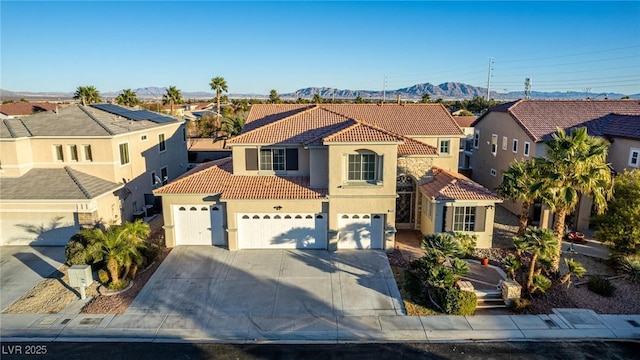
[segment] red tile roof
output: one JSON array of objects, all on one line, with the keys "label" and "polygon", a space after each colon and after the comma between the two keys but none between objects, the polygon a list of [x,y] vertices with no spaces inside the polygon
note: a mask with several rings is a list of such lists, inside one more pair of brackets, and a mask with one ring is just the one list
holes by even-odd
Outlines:
[{"label": "red tile roof", "polygon": [[15,103],[8,103],[0,105],[0,113],[10,116],[14,116],[29,115],[40,112],[47,111],[56,110],[56,103],[40,102],[17,102]]},{"label": "red tile roof", "polygon": [[170,183],[153,191],[155,195],[170,194],[212,194],[221,193],[221,199],[225,200],[232,199],[248,199],[255,200],[278,199],[319,200],[326,198],[327,188],[310,188],[308,177],[249,176],[243,175],[233,175],[232,160],[227,158],[219,160],[201,164]]},{"label": "red tile roof", "polygon": [[403,138],[401,136],[393,134],[383,129],[364,123],[355,123],[355,124],[328,136],[324,138],[324,143],[341,142],[388,142],[399,143],[403,142]]},{"label": "red tile roof", "polygon": [[420,186],[420,191],[433,200],[487,200],[501,202],[502,198],[480,185],[474,182],[468,178],[458,173],[451,172],[438,168],[434,167],[433,172],[434,180]]},{"label": "red tile roof", "polygon": [[460,127],[471,127],[472,125],[471,124],[478,118],[475,116],[453,116],[453,118]]},{"label": "red tile roof", "polygon": [[412,139],[410,138],[405,138],[402,144],[398,145],[397,156],[418,155],[432,155],[437,156],[438,154],[437,149],[434,147]]},{"label": "red tile roof", "polygon": [[502,104],[491,108],[471,125],[479,123],[491,112],[506,112],[510,114],[524,131],[536,142],[548,139],[557,131],[557,127],[567,129],[586,126],[590,135],[601,135],[607,120],[603,118],[610,114],[629,115],[640,115],[640,100],[635,99],[631,100],[532,100],[528,99]]}]

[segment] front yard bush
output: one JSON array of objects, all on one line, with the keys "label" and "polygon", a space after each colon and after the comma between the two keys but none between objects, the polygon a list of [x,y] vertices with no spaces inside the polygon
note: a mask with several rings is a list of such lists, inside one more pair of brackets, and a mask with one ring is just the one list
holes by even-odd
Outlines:
[{"label": "front yard bush", "polygon": [[65,247],[65,252],[66,264],[70,266],[75,265],[84,265],[89,263],[89,261],[86,250],[89,245],[89,240],[80,234],[79,233],[72,236]]},{"label": "front yard bush", "polygon": [[615,286],[611,282],[611,281],[604,277],[597,275],[589,278],[588,283],[587,281],[587,286],[589,290],[598,294],[607,297],[612,297],[615,291]]},{"label": "front yard bush", "polygon": [[109,279],[109,275],[107,271],[103,269],[100,269],[98,272],[98,277],[99,281],[101,284],[105,284],[109,283],[110,277]]},{"label": "front yard bush", "polygon": [[531,312],[532,304],[530,300],[529,299],[521,298],[516,298],[511,301],[508,305],[508,309],[514,313],[517,314],[526,314]]},{"label": "front yard bush", "polygon": [[636,282],[640,282],[640,257],[635,255],[631,255],[620,258],[619,263],[619,268],[626,276],[630,280]]}]

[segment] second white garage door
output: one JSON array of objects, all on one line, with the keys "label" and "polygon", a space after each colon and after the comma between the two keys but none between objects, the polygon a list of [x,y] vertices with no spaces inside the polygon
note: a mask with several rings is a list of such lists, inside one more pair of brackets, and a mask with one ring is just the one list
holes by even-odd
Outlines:
[{"label": "second white garage door", "polygon": [[241,213],[237,215],[238,227],[238,240],[240,249],[262,249],[271,248],[302,249],[327,249],[327,216],[323,213],[297,213],[293,214],[279,213]]},{"label": "second white garage door", "polygon": [[384,216],[375,214],[339,214],[339,230],[338,249],[383,249],[383,232]]}]

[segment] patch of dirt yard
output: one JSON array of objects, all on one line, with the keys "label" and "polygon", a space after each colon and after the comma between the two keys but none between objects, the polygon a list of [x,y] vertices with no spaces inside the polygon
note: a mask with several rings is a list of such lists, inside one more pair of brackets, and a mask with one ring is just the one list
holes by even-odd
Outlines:
[{"label": "patch of dirt yard", "polygon": [[[68,286],[67,266],[63,265],[59,270],[56,277],[43,280],[4,311],[3,313],[25,313],[48,314],[58,313],[72,302],[80,298],[78,291]],[[93,297],[93,301],[83,308],[81,313],[102,314],[121,314],[126,310],[171,250],[165,248],[154,263],[148,268],[138,273],[131,288],[119,294],[108,296],[99,294],[98,289],[99,283],[95,282],[85,290],[88,297]]]}]

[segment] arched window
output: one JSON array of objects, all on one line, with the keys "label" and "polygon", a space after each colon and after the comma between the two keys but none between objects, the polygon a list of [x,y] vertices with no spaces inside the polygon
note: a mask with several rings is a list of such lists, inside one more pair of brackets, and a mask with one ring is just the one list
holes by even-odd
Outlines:
[{"label": "arched window", "polygon": [[295,219],[302,219],[302,216],[301,215],[297,215],[296,214]]},{"label": "arched window", "polygon": [[201,211],[208,211],[208,207],[203,207],[202,206]]},{"label": "arched window", "polygon": [[261,218],[257,215],[255,215],[251,218],[255,219],[259,219]]},{"label": "arched window", "polygon": [[321,215],[317,215],[316,218],[319,219],[323,219],[323,216]]},{"label": "arched window", "polygon": [[186,211],[186,208],[185,207],[181,207],[180,206],[179,211]]},{"label": "arched window", "polygon": [[249,216],[247,215],[245,215],[241,218],[244,219],[249,219]]},{"label": "arched window", "polygon": [[196,207],[192,207],[191,206],[190,211],[197,211],[197,208]]},{"label": "arched window", "polygon": [[270,219],[270,216],[268,215],[266,215],[262,218],[265,219]]},{"label": "arched window", "polygon": [[291,216],[290,215],[286,215],[285,218],[286,219],[291,219]]}]

